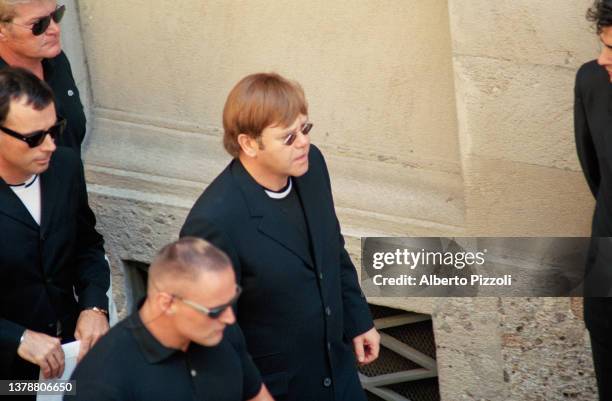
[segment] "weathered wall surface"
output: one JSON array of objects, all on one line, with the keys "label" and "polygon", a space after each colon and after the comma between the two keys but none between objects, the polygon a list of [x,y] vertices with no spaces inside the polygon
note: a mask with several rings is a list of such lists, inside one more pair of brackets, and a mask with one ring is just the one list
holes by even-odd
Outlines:
[{"label": "weathered wall surface", "polygon": [[[338,211],[353,259],[358,262],[360,235],[456,235],[587,235],[592,202],[575,157],[572,129],[572,91],[575,69],[596,54],[596,40],[582,17],[590,0],[493,2],[482,0],[309,2],[291,1],[153,1],[107,2],[79,0],[80,27],[68,20],[70,36],[82,33],[84,46],[74,38],[65,41],[80,87],[91,81],[90,134],[85,155],[91,200],[112,253],[116,286],[122,286],[121,260],[149,261],[157,248],[174,239],[192,202],[229,160],[221,146],[221,112],[227,92],[238,79],[251,72],[273,70],[300,81],[305,88],[315,126],[312,140],[327,154]],[[594,400],[594,380],[579,301],[567,299],[374,299],[370,302],[433,314],[441,392],[444,400]]]},{"label": "weathered wall surface", "polygon": [[[575,152],[573,133],[573,88],[575,72],[582,63],[597,56],[597,39],[583,18],[591,0],[494,2],[483,0],[460,1],[449,0],[449,6],[458,121],[465,199],[465,230],[474,236],[588,236],[593,202],[580,170]],[[449,369],[444,394],[455,400],[448,390],[461,390],[465,399],[534,400],[597,399],[588,340],[582,321],[582,304],[579,300],[563,298],[505,298],[490,301],[487,307],[466,306],[464,317],[472,316],[467,329],[465,323],[452,325],[452,307],[443,309],[448,316],[441,325],[450,341],[474,334],[481,339],[479,327],[487,314],[475,310],[497,311],[489,315],[489,329],[495,340],[485,338],[485,347],[466,347],[479,355],[471,360],[482,364],[475,374],[490,371],[494,386],[482,376],[480,388]],[[494,350],[493,358],[482,350]],[[446,365],[441,364],[441,377]],[[483,389],[475,394],[472,388]],[[462,347],[452,347],[456,353]]]},{"label": "weathered wall surface", "polygon": [[532,1],[494,2],[483,0],[460,1],[449,0],[457,104],[466,205],[466,228],[474,235],[543,235],[577,236],[589,234],[589,220],[593,204],[580,171],[575,153],[573,133],[573,88],[575,72],[582,63],[595,57],[597,53],[597,40],[584,17],[591,0],[557,1]]},{"label": "weathered wall surface", "polygon": [[257,71],[276,71],[302,83],[310,103],[313,142],[324,150],[330,165],[337,202],[347,232],[357,235],[373,232],[401,234],[457,231],[462,224],[463,206],[446,2],[373,2],[223,1],[197,2],[184,0],[172,4],[158,1],[103,2],[80,1],[81,19],[92,80],[95,137],[87,155],[89,163],[176,179],[186,179],[206,185],[229,160],[220,145],[221,110],[228,92],[241,77]]}]

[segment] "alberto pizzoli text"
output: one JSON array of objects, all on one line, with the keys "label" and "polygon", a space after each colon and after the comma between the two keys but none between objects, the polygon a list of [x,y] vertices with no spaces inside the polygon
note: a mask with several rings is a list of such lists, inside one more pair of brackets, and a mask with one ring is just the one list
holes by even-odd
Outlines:
[{"label": "alberto pizzoli text", "polygon": [[440,277],[433,274],[421,276],[420,280],[413,276],[405,275],[401,275],[398,277],[384,277],[381,275],[374,275],[373,280],[374,284],[378,286],[512,286],[512,275],[505,275],[502,277],[486,277],[482,275],[471,275],[469,278],[456,276],[452,277]]}]

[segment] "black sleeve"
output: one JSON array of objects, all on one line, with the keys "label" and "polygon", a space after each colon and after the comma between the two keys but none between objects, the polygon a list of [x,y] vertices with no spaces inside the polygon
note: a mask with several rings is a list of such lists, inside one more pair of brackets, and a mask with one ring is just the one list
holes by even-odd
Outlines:
[{"label": "black sleeve", "polygon": [[592,193],[596,198],[599,189],[600,181],[600,173],[597,155],[589,127],[584,106],[581,87],[581,72],[579,71],[577,75],[575,89],[574,116],[575,139],[577,150],[579,160],[587,182]]},{"label": "black sleeve", "polygon": [[21,337],[26,329],[26,328],[11,321],[0,318],[0,372],[5,371],[12,365],[15,358],[18,358],[17,352],[20,342]]},{"label": "black sleeve", "polygon": [[261,390],[263,382],[259,371],[255,365],[250,355],[247,351],[246,344],[242,332],[237,324],[226,327],[225,335],[228,340],[236,351],[241,362],[243,374],[243,399],[248,400],[256,396]]},{"label": "black sleeve", "polygon": [[77,267],[78,275],[75,285],[75,290],[79,300],[79,305],[81,309],[97,307],[107,310],[109,304],[107,294],[110,284],[110,272],[108,264],[105,258],[104,244],[103,237],[95,230],[96,219],[88,204],[88,200],[82,162],[78,160],[79,166],[77,180],[78,211],[76,216],[77,222],[77,253],[75,257],[75,263]]},{"label": "black sleeve", "polygon": [[[338,220],[336,216],[336,224],[339,235],[340,263],[340,268],[342,291],[343,308],[344,314],[343,319],[344,333],[347,338],[351,339],[370,330],[374,325],[369,308],[368,304],[359,284],[357,272],[355,267],[345,247],[345,241]],[[319,153],[330,196],[333,200],[331,193],[331,184],[329,175],[323,156]]]},{"label": "black sleeve", "polygon": [[357,273],[354,265],[351,260],[349,255],[344,246],[344,238],[340,234],[340,241],[341,253],[340,257],[343,307],[344,313],[343,319],[344,329],[344,333],[347,338],[351,339],[370,330],[374,325],[366,299],[359,285]]},{"label": "black sleeve", "polygon": [[[81,156],[81,146],[84,140],[86,133],[87,121],[83,105],[81,101],[80,92],[74,78],[70,63],[65,53],[62,51],[54,60],[56,64],[54,73],[58,75],[51,79],[55,82],[51,85],[54,90],[56,98],[56,106],[60,115],[68,120],[68,124],[63,135],[58,138],[57,145],[69,147],[78,153],[79,157]],[[68,90],[72,91],[72,95],[67,94]]]}]

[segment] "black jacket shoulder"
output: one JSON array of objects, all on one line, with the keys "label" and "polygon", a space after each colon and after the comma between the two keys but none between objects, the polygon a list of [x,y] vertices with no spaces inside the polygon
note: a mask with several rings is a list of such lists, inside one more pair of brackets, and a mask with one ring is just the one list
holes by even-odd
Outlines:
[{"label": "black jacket shoulder", "polygon": [[607,72],[597,62],[597,60],[591,60],[580,67],[577,72],[576,77],[576,87],[582,89],[580,90],[585,90],[593,88],[597,88],[601,86],[602,78],[607,80]]},{"label": "black jacket shoulder", "polygon": [[68,175],[71,173],[76,173],[80,171],[82,164],[81,160],[79,156],[73,149],[66,147],[58,146],[56,150],[53,154],[51,158],[50,167],[60,172],[60,175]]}]

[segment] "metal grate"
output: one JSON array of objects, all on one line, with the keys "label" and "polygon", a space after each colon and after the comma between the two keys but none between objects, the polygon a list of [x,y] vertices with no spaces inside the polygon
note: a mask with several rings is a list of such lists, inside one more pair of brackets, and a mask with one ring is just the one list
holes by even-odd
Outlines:
[{"label": "metal grate", "polygon": [[396,353],[386,348],[381,348],[378,359],[374,362],[360,368],[360,372],[369,377],[373,377],[396,372],[421,368],[421,366],[408,359],[407,359]]},{"label": "metal grate", "polygon": [[431,320],[385,329],[384,332],[396,338],[402,342],[435,359],[436,357],[435,343],[432,324]]},{"label": "metal grate", "polygon": [[430,316],[379,306],[370,305],[375,324],[381,334],[381,350],[378,360],[369,365],[359,368],[362,385],[367,391],[369,401],[440,401],[435,355],[435,344],[432,325]]}]

